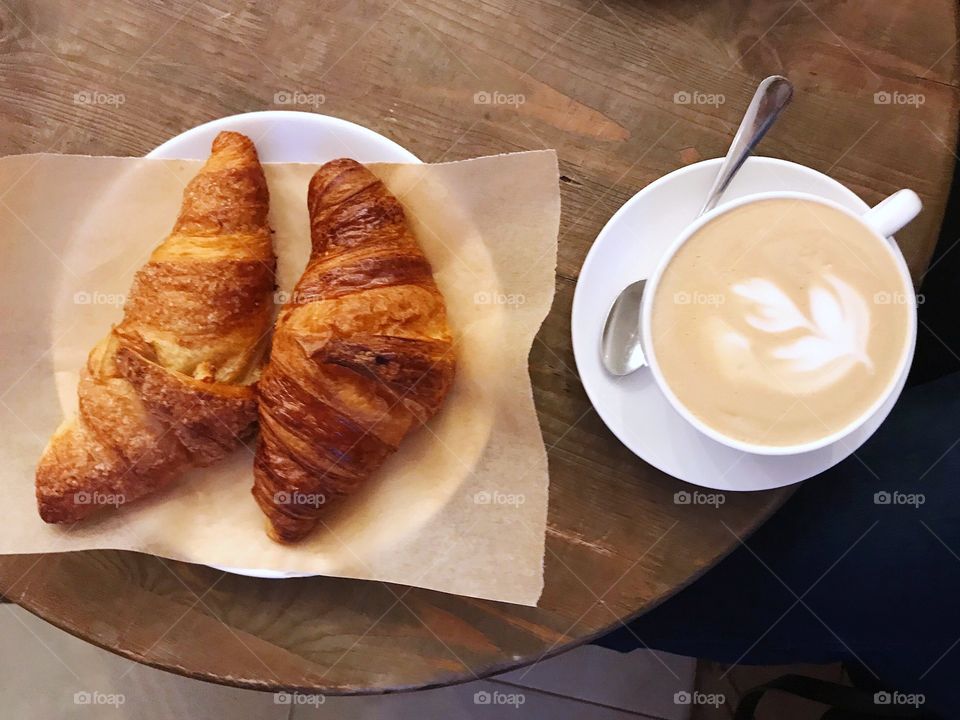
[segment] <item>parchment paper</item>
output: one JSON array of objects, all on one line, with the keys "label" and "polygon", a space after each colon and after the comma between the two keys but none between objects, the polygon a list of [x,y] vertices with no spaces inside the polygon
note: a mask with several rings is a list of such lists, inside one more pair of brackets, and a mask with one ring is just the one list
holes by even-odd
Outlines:
[{"label": "parchment paper", "polygon": [[[377,164],[370,166],[402,202],[443,292],[458,345],[456,383],[435,420],[412,435],[363,492],[343,505],[313,537],[295,546],[281,546],[266,538],[263,518],[252,498],[252,451],[245,447],[214,467],[190,471],[173,489],[68,528],[48,526],[37,517],[33,486],[36,461],[63,415],[75,413],[77,373],[91,348],[122,315],[122,303],[135,271],[171,229],[184,187],[202,162],[41,154],[0,158],[2,361],[0,371],[0,553],[38,553],[100,548],[130,549],[213,566],[382,580],[493,600],[535,605],[541,592],[548,481],[546,455],[532,399],[527,360],[534,336],[552,303],[560,206],[556,153],[542,150],[433,165]],[[279,303],[298,278],[310,252],[305,188],[318,164],[266,164],[278,264]]]}]

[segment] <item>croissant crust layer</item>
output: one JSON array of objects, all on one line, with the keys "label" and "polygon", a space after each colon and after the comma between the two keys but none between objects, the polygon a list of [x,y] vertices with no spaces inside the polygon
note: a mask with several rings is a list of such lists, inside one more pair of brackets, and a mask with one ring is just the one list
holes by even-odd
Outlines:
[{"label": "croissant crust layer", "polygon": [[105,507],[125,504],[170,484],[186,468],[211,464],[239,446],[255,429],[257,414],[254,388],[272,318],[275,262],[267,217],[270,197],[254,144],[240,133],[223,132],[214,141],[209,159],[184,190],[181,210],[172,231],[135,275],[120,323],[93,349],[79,379],[79,414],[61,425],[47,445],[36,470],[36,494],[41,518],[50,523],[73,523]]},{"label": "croissant crust layer", "polygon": [[258,386],[261,431],[254,467],[254,497],[268,519],[268,534],[277,541],[294,542],[311,533],[331,506],[360,489],[397,448],[406,435],[437,413],[452,383],[455,370],[454,352],[444,303],[427,260],[408,226],[402,205],[370,171],[354,160],[342,159],[327,163],[311,178],[308,195],[312,250],[308,265],[276,323],[270,358]]}]

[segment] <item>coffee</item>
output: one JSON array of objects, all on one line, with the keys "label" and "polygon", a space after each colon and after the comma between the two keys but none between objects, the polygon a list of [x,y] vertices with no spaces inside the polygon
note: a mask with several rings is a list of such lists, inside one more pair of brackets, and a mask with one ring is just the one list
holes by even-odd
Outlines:
[{"label": "coffee", "polygon": [[907,352],[913,291],[904,280],[891,250],[859,221],[825,204],[799,199],[766,199],[733,208],[699,229],[683,244],[666,266],[652,300],[650,335],[658,364],[667,385],[683,406],[705,424],[724,435],[748,443],[772,446],[789,446],[818,441],[853,424],[887,392]]}]

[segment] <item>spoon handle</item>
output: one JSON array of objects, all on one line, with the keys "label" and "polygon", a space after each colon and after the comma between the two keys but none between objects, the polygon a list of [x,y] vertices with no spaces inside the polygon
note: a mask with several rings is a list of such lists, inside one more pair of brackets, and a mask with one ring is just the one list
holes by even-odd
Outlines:
[{"label": "spoon handle", "polygon": [[791,100],[793,93],[793,86],[787,78],[776,75],[765,78],[760,84],[750,104],[747,109],[708,195],[705,203],[699,214],[703,214],[714,208],[733,177],[772,125],[780,113]]}]

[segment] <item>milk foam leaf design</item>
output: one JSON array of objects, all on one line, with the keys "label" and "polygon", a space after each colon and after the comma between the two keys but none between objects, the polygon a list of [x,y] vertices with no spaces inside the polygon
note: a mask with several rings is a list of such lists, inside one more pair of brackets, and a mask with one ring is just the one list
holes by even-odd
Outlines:
[{"label": "milk foam leaf design", "polygon": [[746,318],[749,325],[764,333],[780,333],[797,329],[806,330],[803,335],[774,349],[770,354],[775,358],[787,361],[791,370],[801,373],[818,370],[839,359],[862,363],[872,372],[873,364],[866,351],[870,328],[870,315],[867,303],[850,285],[831,275],[825,275],[826,286],[816,285],[809,290],[810,317],[806,315],[786,294],[770,281],[758,278],[733,286],[734,292],[752,302],[757,310]]},{"label": "milk foam leaf design", "polygon": [[786,294],[771,281],[759,278],[755,278],[742,283],[736,284],[732,288],[735,293],[755,303],[758,314],[749,316],[747,320],[751,326],[768,333],[777,333],[808,326],[807,319]]},{"label": "milk foam leaf design", "polygon": [[779,359],[789,361],[791,370],[801,372],[817,370],[834,360],[845,355],[837,345],[824,338],[813,335],[807,335],[775,350],[770,354]]},{"label": "milk foam leaf design", "polygon": [[847,284],[832,276],[827,276],[827,280],[833,287],[841,301],[844,316],[853,320],[846,323],[854,330],[853,344],[856,351],[854,355],[872,371],[873,363],[867,353],[867,348],[871,326],[871,320],[869,307],[863,297]]}]

